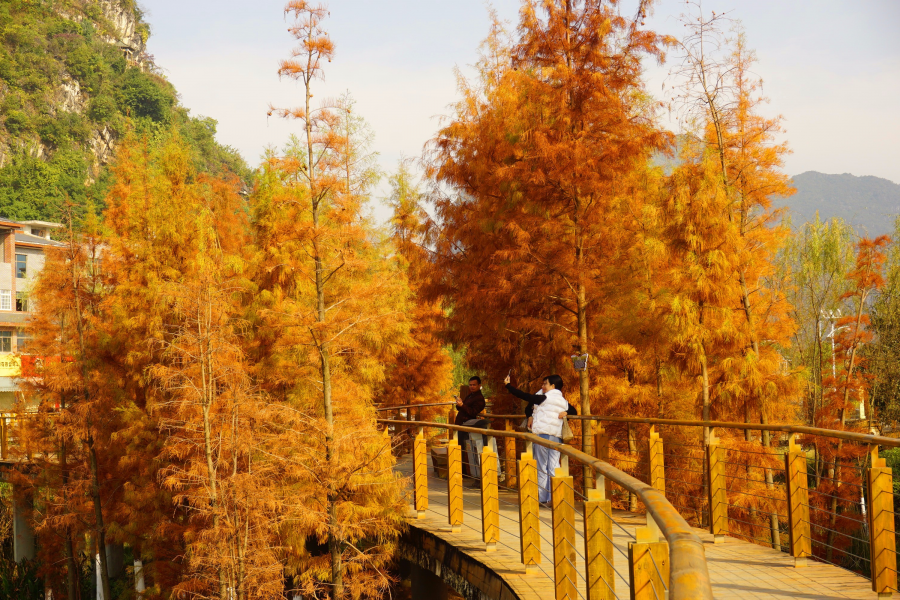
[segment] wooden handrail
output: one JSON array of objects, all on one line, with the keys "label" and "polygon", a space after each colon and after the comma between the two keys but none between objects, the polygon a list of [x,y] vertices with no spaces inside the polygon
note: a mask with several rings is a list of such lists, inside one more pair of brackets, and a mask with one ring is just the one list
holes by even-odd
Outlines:
[{"label": "wooden handrail", "polygon": [[[703,427],[748,430],[771,431],[823,437],[828,437],[865,444],[878,445],[886,447],[900,447],[900,438],[894,438],[856,432],[825,429],[799,425],[779,424],[767,424],[732,422],[683,420],[654,418],[601,416],[591,415],[589,416],[569,416],[568,420],[582,420],[679,426]],[[484,414],[486,419],[522,419],[526,415],[506,415]]]},{"label": "wooden handrail", "polygon": [[483,429],[430,422],[378,419],[377,422],[385,424],[418,427],[432,427],[454,431],[485,435],[491,437],[520,439],[558,451],[562,455],[588,465],[597,473],[609,479],[640,498],[669,544],[671,571],[669,594],[670,600],[713,600],[710,580],[703,543],[688,523],[666,499],[664,493],[600,460],[565,444],[551,442],[534,434],[501,430]]},{"label": "wooden handrail", "polygon": [[408,408],[419,408],[426,407],[441,406],[454,405],[456,402],[441,402],[439,403],[435,403],[413,404],[407,405],[389,406],[385,406],[377,407],[376,410],[377,412],[383,411],[394,410]]},{"label": "wooden handrail", "polygon": [[[377,412],[408,408],[416,408],[440,406],[444,406],[455,405],[456,403],[452,401],[448,402],[430,403],[401,405],[393,406],[379,406],[375,408]],[[492,402],[487,402],[485,406],[490,406]]]}]

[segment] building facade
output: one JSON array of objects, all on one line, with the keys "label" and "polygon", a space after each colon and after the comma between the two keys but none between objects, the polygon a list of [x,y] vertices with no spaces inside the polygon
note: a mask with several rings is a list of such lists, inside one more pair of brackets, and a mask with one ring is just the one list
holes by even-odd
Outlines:
[{"label": "building facade", "polygon": [[27,336],[25,328],[29,312],[29,295],[36,276],[43,269],[46,248],[61,245],[50,238],[51,231],[61,228],[60,224],[38,221],[13,221],[0,217],[0,295],[0,412],[8,412],[14,409],[19,388],[17,379],[21,376],[21,360],[15,353],[26,352]]}]

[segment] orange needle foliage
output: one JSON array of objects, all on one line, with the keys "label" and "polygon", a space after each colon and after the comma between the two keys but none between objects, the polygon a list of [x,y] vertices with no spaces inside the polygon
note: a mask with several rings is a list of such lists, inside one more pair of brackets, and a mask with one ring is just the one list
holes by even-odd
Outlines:
[{"label": "orange needle foliage", "polygon": [[[775,278],[774,257],[787,230],[777,227],[769,197],[791,193],[780,163],[788,148],[773,142],[779,121],[758,116],[758,83],[749,73],[753,59],[741,36],[723,65],[723,89],[703,89],[704,77],[694,76],[689,85],[701,87],[691,119],[698,133],[682,140],[680,162],[669,175],[649,165],[651,154],[666,145],[669,136],[655,125],[655,107],[643,88],[639,56],[659,57],[670,41],[641,28],[643,5],[634,22],[617,15],[615,3],[548,2],[523,4],[517,40],[510,43],[498,23],[483,46],[478,81],[460,83],[462,95],[454,116],[427,148],[428,174],[434,183],[435,220],[427,226],[434,253],[428,297],[442,300],[449,313],[447,340],[468,348],[468,362],[500,380],[511,366],[532,385],[549,372],[560,372],[568,382],[578,379],[582,413],[636,414],[708,419],[782,421],[795,418],[790,400],[801,384],[797,371],[788,369],[780,354],[794,331],[787,302]],[[736,510],[777,512],[781,498],[771,497],[776,454],[762,451],[749,467],[761,469],[747,490],[763,490],[762,501]],[[574,373],[565,358],[585,351],[591,354],[591,372]],[[768,434],[757,441],[751,435],[726,442],[735,448],[769,446]],[[625,428],[628,442],[617,452],[637,452],[635,428]],[[687,70],[708,68],[708,61],[686,61]],[[779,524],[766,521],[762,526],[777,539]],[[685,483],[698,498],[699,480]]]},{"label": "orange needle foliage", "polygon": [[[415,305],[409,317],[413,324],[410,333],[412,344],[397,356],[383,388],[382,406],[399,406],[413,404],[427,404],[446,401],[453,384],[453,366],[451,358],[442,346],[440,335],[443,327],[444,315],[439,302],[425,299],[420,288],[426,280],[430,254],[424,245],[424,227],[428,218],[422,207],[422,195],[415,183],[407,161],[401,161],[397,172],[390,180],[392,190],[389,200],[393,208],[391,223],[393,243],[397,250],[398,269],[406,272],[413,292]],[[433,420],[434,416],[446,414],[446,407],[427,407],[414,414],[423,420]]]},{"label": "orange needle foliage", "polygon": [[452,120],[430,144],[428,175],[454,193],[435,200],[441,235],[433,236],[437,252],[433,293],[450,298],[453,341],[468,346],[471,363],[499,380],[515,365],[520,379],[535,382],[552,371],[560,371],[568,381],[578,380],[578,390],[566,393],[583,415],[592,413],[589,371],[574,372],[562,359],[573,353],[597,355],[600,345],[593,322],[602,320],[606,302],[620,293],[615,278],[616,259],[634,240],[631,231],[612,218],[617,194],[633,169],[663,145],[666,136],[653,126],[653,105],[644,99],[641,62],[644,57],[661,58],[665,39],[639,26],[646,3],[641,3],[637,21],[621,17],[617,2],[579,2],[561,1],[523,2],[517,42],[508,44],[498,23],[484,47],[478,85],[460,84],[463,95]]},{"label": "orange needle foliage", "polygon": [[[839,367],[833,375],[823,378],[823,404],[816,413],[816,426],[841,430],[847,429],[848,416],[855,407],[868,405],[867,394],[871,386],[871,375],[865,371],[866,361],[859,348],[873,339],[868,311],[872,295],[884,286],[883,270],[886,259],[885,249],[891,241],[886,235],[874,239],[864,238],[857,243],[855,267],[845,277],[852,286],[841,298],[850,302],[854,312],[837,320],[836,325],[834,359]],[[865,449],[855,445],[845,445],[839,440],[818,439],[816,445],[827,469],[827,477],[822,477],[817,487],[826,495],[816,494],[813,499],[818,506],[833,514],[819,510],[812,520],[820,527],[813,528],[813,537],[821,543],[814,545],[814,552],[830,561],[837,560],[834,555],[849,546],[851,541],[845,535],[835,536],[836,531],[858,531],[864,526],[865,517],[854,510],[862,495],[863,478],[859,466],[860,462],[865,463]]]},{"label": "orange needle foliage", "polygon": [[[120,422],[106,382],[108,375],[98,350],[102,347],[102,327],[106,314],[103,304],[105,278],[100,268],[100,239],[97,220],[90,215],[83,234],[74,229],[72,219],[73,205],[66,205],[67,227],[64,246],[47,250],[45,267],[33,291],[33,301],[41,308],[33,316],[29,329],[32,336],[31,347],[42,349],[37,358],[37,377],[26,380],[27,404],[38,404],[32,398],[41,397],[36,415],[22,413],[17,434],[21,441],[17,450],[34,461],[36,469],[11,472],[21,491],[28,492],[35,500],[34,522],[42,540],[40,555],[45,565],[54,565],[61,553],[66,568],[47,568],[48,579],[60,592],[64,573],[68,596],[73,598],[79,584],[80,554],[84,549],[92,557],[100,548],[102,585],[108,594],[109,580],[104,546],[113,540],[108,531],[110,505],[116,493],[114,457],[124,448],[111,437]],[[91,544],[84,544],[84,534],[91,536]]]},{"label": "orange needle foliage", "polygon": [[282,529],[289,554],[288,572],[297,588],[308,594],[327,594],[335,598],[381,595],[390,581],[385,570],[401,527],[404,505],[399,481],[393,477],[390,441],[376,429],[372,399],[385,378],[386,364],[409,343],[409,323],[405,318],[409,293],[406,282],[393,263],[384,260],[384,248],[375,242],[362,209],[374,179],[366,158],[368,141],[347,100],[312,106],[312,82],[322,76],[323,61],[332,59],[333,46],[322,25],[327,9],[296,0],[285,8],[296,20],[290,31],[300,43],[278,72],[303,84],[304,104],[296,109],[271,109],[272,113],[301,121],[305,133],[281,156],[268,157],[252,200],[254,227],[258,246],[256,283],[259,291],[255,312],[261,332],[258,348],[259,376],[271,396],[282,403],[282,413],[295,415],[292,426],[304,450],[283,456],[285,467],[293,469],[305,494],[295,520]]}]

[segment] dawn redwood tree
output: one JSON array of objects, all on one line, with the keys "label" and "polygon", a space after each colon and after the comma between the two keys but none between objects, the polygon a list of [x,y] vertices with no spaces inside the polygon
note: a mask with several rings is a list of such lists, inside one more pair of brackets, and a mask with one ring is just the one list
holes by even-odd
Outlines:
[{"label": "dawn redwood tree", "polygon": [[[731,42],[721,32],[724,15],[703,15],[699,3],[692,3],[697,13],[681,17],[688,32],[680,44],[682,63],[675,72],[682,77],[678,98],[691,133],[683,137],[685,146],[693,148],[693,161],[705,166],[695,187],[699,194],[719,198],[704,216],[708,225],[718,221],[717,233],[695,236],[673,229],[674,237],[682,240],[682,248],[699,257],[683,290],[698,299],[697,331],[719,329],[719,340],[729,342],[723,347],[710,337],[695,346],[700,363],[704,418],[713,407],[721,418],[750,421],[754,412],[764,425],[774,416],[778,420],[794,420],[789,401],[800,389],[799,369],[784,369],[783,350],[789,346],[795,327],[783,286],[778,280],[775,258],[789,232],[778,222],[781,215],[772,209],[770,197],[793,194],[788,178],[781,170],[787,146],[773,140],[781,132],[780,118],[768,119],[759,115],[761,82],[751,72],[756,57],[747,47],[744,32],[738,28]],[[774,547],[781,545],[777,515],[770,514],[770,534]],[[773,491],[773,471],[765,468],[766,490]],[[759,442],[768,449],[771,445],[771,435],[763,430]],[[739,309],[744,320],[735,322],[731,311]],[[702,228],[704,219],[684,216]],[[687,164],[676,171],[681,174],[696,167]],[[752,433],[747,429],[744,442],[752,442]],[[731,51],[722,59],[721,52]]]},{"label": "dawn redwood tree", "polygon": [[[874,337],[870,319],[871,299],[885,284],[883,273],[886,257],[885,251],[890,242],[889,236],[880,236],[874,239],[863,238],[856,245],[855,267],[845,276],[852,287],[842,295],[853,311],[837,320],[835,338],[835,359],[840,367],[833,376],[828,376],[823,379],[824,396],[817,420],[823,427],[842,430],[847,428],[847,418],[854,405],[866,405],[873,377],[865,369],[865,356],[861,351],[862,346],[871,343]],[[853,502],[858,488],[841,485],[842,480],[857,484],[859,471],[853,468],[842,474],[841,462],[860,458],[864,453],[850,445],[845,447],[840,439],[819,442],[829,476],[821,482],[822,489],[830,495],[828,545],[835,547],[836,541],[833,530],[837,530],[838,520],[846,505],[838,498]],[[827,559],[832,559],[832,548],[827,548]]]},{"label": "dawn redwood tree", "polygon": [[[610,268],[623,241],[617,223],[609,217],[612,200],[631,169],[665,144],[665,136],[653,125],[653,105],[644,100],[641,59],[661,58],[668,40],[640,26],[649,3],[641,2],[635,21],[622,16],[617,1],[595,2],[526,0],[521,8],[517,40],[506,50],[496,34],[488,42],[480,86],[463,86],[464,99],[457,104],[457,113],[430,144],[428,175],[459,194],[458,200],[442,199],[436,202],[442,235],[451,238],[436,269],[465,260],[473,248],[455,243],[467,229],[481,229],[487,239],[476,249],[494,269],[476,272],[482,277],[498,276],[499,281],[485,281],[487,287],[497,287],[500,295],[510,295],[508,271],[525,267],[526,273],[515,274],[515,294],[542,294],[531,316],[553,331],[555,350],[539,349],[557,357],[597,352],[589,334],[591,318],[601,318],[604,292],[611,292]],[[577,374],[581,414],[592,413],[588,370]],[[514,327],[510,333],[498,322],[508,345],[515,349],[515,337],[531,336],[534,326]],[[590,451],[590,422],[585,422],[584,450]],[[502,261],[508,261],[507,273],[501,275]],[[457,267],[452,276],[462,276]]]},{"label": "dawn redwood tree", "polygon": [[[24,451],[30,454],[38,468],[28,473],[13,471],[20,479],[19,484],[30,489],[43,509],[34,513],[36,530],[43,536],[39,551],[45,565],[57,565],[62,553],[66,581],[65,596],[71,600],[78,598],[80,563],[78,556],[84,548],[92,557],[96,550],[79,541],[86,533],[93,537],[93,545],[100,548],[101,585],[108,590],[109,580],[104,548],[107,524],[102,505],[110,499],[104,471],[106,454],[98,441],[107,438],[100,430],[107,421],[99,415],[110,412],[102,362],[97,359],[99,322],[103,317],[104,278],[100,268],[100,234],[98,220],[90,213],[81,229],[74,225],[74,204],[64,205],[65,235],[62,246],[47,248],[45,266],[37,280],[30,298],[34,307],[28,329],[31,338],[30,348],[41,348],[41,354],[23,356],[27,377],[25,381],[26,405],[37,404],[35,418],[23,419],[19,434]],[[54,588],[62,571],[55,567],[48,574]]]},{"label": "dawn redwood tree", "polygon": [[261,291],[255,312],[259,321],[260,378],[266,382],[268,392],[282,400],[282,411],[296,413],[305,451],[282,457],[285,465],[304,466],[299,482],[310,498],[298,511],[290,539],[310,542],[294,544],[290,574],[305,594],[330,589],[332,598],[381,594],[389,580],[384,570],[402,523],[400,486],[391,473],[390,442],[377,430],[371,398],[385,377],[385,364],[409,343],[409,323],[404,317],[410,292],[403,278],[396,274],[363,211],[374,180],[367,133],[347,100],[313,105],[313,82],[323,76],[323,65],[333,57],[334,47],[322,24],[328,9],[300,0],[289,2],[284,11],[295,19],[290,31],[299,44],[280,66],[279,75],[300,82],[305,96],[299,108],[270,110],[270,114],[301,121],[303,132],[282,156],[269,155],[253,198],[253,218],[258,247],[256,283]]},{"label": "dawn redwood tree", "polygon": [[[409,160],[401,160],[396,173],[390,177],[391,193],[388,200],[393,209],[390,225],[392,230],[392,242],[397,252],[398,269],[409,281],[413,296],[414,307],[410,315],[412,326],[410,333],[412,343],[397,356],[385,382],[382,398],[384,405],[428,404],[445,400],[453,385],[453,361],[442,344],[441,335],[445,316],[439,302],[426,299],[420,287],[425,284],[430,263],[430,253],[424,242],[424,227],[428,217],[422,206],[423,195],[415,182]],[[428,407],[420,414],[424,420],[443,412],[441,407]]]},{"label": "dawn redwood tree", "polygon": [[117,184],[109,198],[106,262],[117,284],[107,300],[117,319],[113,332],[117,339],[128,340],[129,356],[128,371],[139,376],[134,391],[144,399],[145,420],[155,425],[161,434],[154,457],[159,485],[177,509],[177,534],[185,548],[181,573],[171,588],[199,598],[227,599],[231,590],[238,600],[275,597],[283,590],[281,561],[272,549],[277,519],[273,515],[272,478],[267,466],[265,441],[259,424],[273,421],[262,398],[254,392],[245,353],[250,335],[242,317],[246,295],[244,270],[249,244],[249,228],[237,181],[216,179],[194,172],[187,146],[175,135],[154,147],[139,143],[120,151]]}]

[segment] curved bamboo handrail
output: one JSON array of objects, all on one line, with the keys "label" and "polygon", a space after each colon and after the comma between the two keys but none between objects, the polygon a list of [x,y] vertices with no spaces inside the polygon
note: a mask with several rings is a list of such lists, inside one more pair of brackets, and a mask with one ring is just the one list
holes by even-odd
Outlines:
[{"label": "curved bamboo handrail", "polygon": [[551,442],[534,434],[499,430],[483,429],[432,422],[378,419],[378,423],[402,426],[432,427],[454,431],[486,435],[490,437],[519,439],[552,449],[567,457],[588,465],[597,473],[609,479],[640,498],[669,544],[671,570],[669,596],[670,600],[713,600],[710,580],[703,543],[688,523],[666,499],[664,493],[600,460],[565,444]]}]

